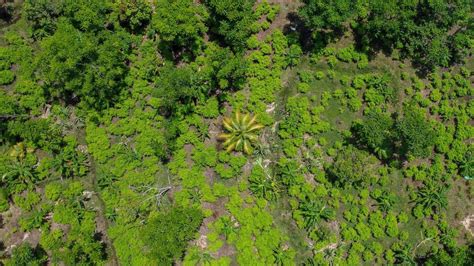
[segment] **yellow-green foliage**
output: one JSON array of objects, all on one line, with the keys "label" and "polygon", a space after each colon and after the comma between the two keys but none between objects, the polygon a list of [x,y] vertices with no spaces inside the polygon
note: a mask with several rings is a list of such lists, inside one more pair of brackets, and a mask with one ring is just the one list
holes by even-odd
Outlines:
[{"label": "yellow-green foliage", "polygon": [[223,125],[227,133],[219,134],[219,139],[224,140],[223,144],[226,148],[226,151],[229,152],[233,150],[246,152],[244,153],[248,154],[252,154],[252,145],[256,143],[258,138],[257,134],[260,129],[264,127],[264,126],[258,123],[256,116],[252,116],[248,114],[243,115],[238,111],[237,111],[234,118],[225,117],[223,121]]}]

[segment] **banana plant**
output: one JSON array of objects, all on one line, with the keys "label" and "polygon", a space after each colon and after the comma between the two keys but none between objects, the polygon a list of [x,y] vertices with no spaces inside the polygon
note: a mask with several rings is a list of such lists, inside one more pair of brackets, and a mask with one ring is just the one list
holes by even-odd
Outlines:
[{"label": "banana plant", "polygon": [[305,229],[309,230],[313,228],[323,220],[330,220],[335,218],[335,211],[332,209],[326,206],[320,201],[308,200],[301,203],[299,210],[304,220]]},{"label": "banana plant", "polygon": [[257,116],[252,116],[249,114],[242,115],[240,112],[236,112],[235,116],[233,118],[225,117],[223,121],[223,127],[227,132],[219,135],[218,138],[222,141],[225,147],[227,152],[229,152],[233,150],[238,151],[242,151],[247,154],[251,154],[253,150],[252,145],[256,143],[258,138],[257,134],[259,130],[265,127],[257,122]]},{"label": "banana plant", "polygon": [[423,187],[419,188],[415,202],[419,205],[423,206],[423,208],[428,209],[432,209],[436,211],[440,211],[442,209],[446,209],[447,205],[448,205],[447,192],[449,188],[449,185],[439,184],[432,181],[427,181]]},{"label": "banana plant", "polygon": [[3,183],[11,189],[21,191],[27,187],[31,189],[36,181],[35,168],[35,164],[37,160],[33,153],[33,149],[29,148],[22,142],[15,144],[10,153],[11,161],[6,166],[5,173],[1,177],[1,183]]}]

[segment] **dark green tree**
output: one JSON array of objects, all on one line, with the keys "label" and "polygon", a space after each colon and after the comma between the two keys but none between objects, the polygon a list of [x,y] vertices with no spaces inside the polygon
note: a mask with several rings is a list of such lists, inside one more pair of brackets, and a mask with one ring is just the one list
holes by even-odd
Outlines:
[{"label": "dark green tree", "polygon": [[404,110],[404,115],[397,121],[396,128],[398,136],[402,143],[401,152],[406,155],[412,155],[416,157],[426,157],[430,155],[433,146],[435,142],[436,135],[430,122],[427,118],[423,110],[412,107],[406,107]]},{"label": "dark green tree", "polygon": [[83,106],[101,109],[111,105],[117,100],[124,85],[124,79],[127,69],[125,63],[130,46],[129,36],[125,33],[117,32],[113,34],[106,32],[101,33],[99,38],[80,31],[65,21],[59,21],[57,30],[54,35],[46,38],[41,42],[41,50],[38,59],[39,78],[44,81],[44,86],[49,94],[54,98],[69,103],[75,103],[80,101]]},{"label": "dark green tree", "polygon": [[425,265],[429,266],[452,265],[459,265],[466,266],[474,264],[474,244],[472,243],[462,247],[458,247],[451,251],[448,251],[444,249],[440,249],[437,253],[431,255],[426,258],[421,258]]},{"label": "dark green tree", "polygon": [[114,5],[114,10],[117,17],[119,21],[121,26],[126,28],[134,32],[138,32],[145,28],[148,24],[151,19],[152,10],[150,2],[143,0],[119,0]]},{"label": "dark green tree", "polygon": [[468,47],[467,36],[472,36],[472,32],[468,30],[468,23],[472,9],[472,3],[468,0],[442,1],[394,1],[370,0],[367,6],[368,9],[365,16],[360,16],[356,30],[360,44],[368,49],[383,49],[390,52],[393,48],[401,49],[402,56],[410,58],[424,70],[431,70],[437,66],[445,66],[459,60],[459,54],[463,54]]},{"label": "dark green tree", "polygon": [[194,208],[180,207],[172,207],[170,210],[159,213],[149,219],[148,224],[144,227],[142,232],[143,240],[146,246],[146,253],[149,257],[157,262],[157,265],[171,265],[177,259],[182,257],[188,241],[194,239],[196,233],[203,220],[203,216],[200,210]]},{"label": "dark green tree", "polygon": [[223,91],[233,90],[233,91],[241,89],[243,87],[246,80],[246,71],[249,63],[245,59],[243,53],[234,53],[228,48],[222,48],[213,44],[209,44],[209,48],[205,51],[208,61],[205,66],[211,68],[210,79],[214,82],[210,87],[209,95],[216,93],[216,89],[219,89]]},{"label": "dark green tree", "polygon": [[336,157],[333,164],[327,168],[329,174],[339,183],[343,185],[353,184],[357,186],[367,182],[372,174],[373,174],[373,170],[377,162],[376,158],[365,151],[360,150],[352,146],[348,146],[339,152]]},{"label": "dark green tree", "polygon": [[356,7],[357,1],[345,0],[332,0],[328,1],[322,0],[303,0],[304,5],[300,7],[298,14],[300,15],[307,27],[315,31],[332,30],[342,30],[344,22],[348,21],[356,15]]},{"label": "dark green tree", "polygon": [[60,19],[61,18],[66,20],[77,29],[86,32],[98,32],[104,29],[108,23],[108,16],[112,10],[109,1],[105,0],[73,0],[26,0],[23,6],[23,11],[32,28],[33,37],[39,39],[53,34],[57,28],[57,24]]},{"label": "dark green tree", "polygon": [[202,92],[199,88],[198,76],[196,75],[191,66],[187,65],[180,67],[176,67],[171,64],[168,64],[161,69],[159,77],[157,81],[157,89],[155,93],[162,101],[162,105],[167,115],[177,114],[178,113],[185,114],[192,110],[199,97],[202,96]]},{"label": "dark green tree", "polygon": [[388,114],[376,111],[371,111],[365,115],[363,121],[355,123],[352,127],[354,134],[355,139],[360,146],[369,148],[373,152],[381,159],[386,159],[390,153],[392,148],[393,138],[393,130],[394,122],[390,115]]},{"label": "dark green tree", "polygon": [[202,5],[198,4],[191,0],[159,0],[157,3],[155,13],[152,18],[152,29],[155,30],[159,38],[163,43],[165,47],[170,48],[174,52],[176,52],[175,57],[184,49],[194,54],[202,44],[203,40],[203,34],[208,30],[204,23],[208,16],[206,9]]},{"label": "dark green tree", "polygon": [[252,31],[252,25],[257,19],[252,9],[256,0],[205,0],[204,3],[208,7],[210,14],[210,18],[209,20],[211,32],[220,37],[223,43],[233,48],[233,50],[242,50],[246,47],[246,42]]},{"label": "dark green tree", "polygon": [[23,12],[26,18],[31,25],[34,38],[41,38],[53,34],[56,28],[57,19],[63,14],[65,1],[60,0],[25,0],[23,7]]}]

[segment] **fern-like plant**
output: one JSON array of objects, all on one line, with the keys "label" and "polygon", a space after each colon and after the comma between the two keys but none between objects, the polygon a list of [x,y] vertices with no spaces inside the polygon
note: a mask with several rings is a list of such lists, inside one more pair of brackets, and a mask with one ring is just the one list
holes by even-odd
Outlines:
[{"label": "fern-like plant", "polygon": [[263,125],[258,123],[256,119],[256,116],[252,116],[248,114],[243,115],[239,112],[236,112],[234,118],[225,117],[223,121],[223,125],[227,133],[223,133],[218,136],[220,140],[224,141],[223,144],[226,148],[226,151],[229,152],[233,150],[238,151],[242,151],[247,154],[251,154],[253,149],[251,146],[257,142],[257,133],[260,129],[264,127]]}]

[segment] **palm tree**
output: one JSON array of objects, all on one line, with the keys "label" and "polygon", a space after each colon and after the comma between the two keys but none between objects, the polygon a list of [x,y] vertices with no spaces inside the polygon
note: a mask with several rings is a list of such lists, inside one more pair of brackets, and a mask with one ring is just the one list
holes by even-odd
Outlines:
[{"label": "palm tree", "polygon": [[279,163],[278,166],[278,175],[282,182],[289,187],[298,183],[302,177],[301,170],[300,172],[301,166],[298,162],[292,160],[287,163]]},{"label": "palm tree", "polygon": [[59,173],[61,180],[64,178],[68,178],[77,177],[85,175],[87,168],[85,167],[87,158],[84,154],[73,149],[68,148],[64,150],[60,153],[55,156],[53,162],[53,168]]},{"label": "palm tree", "polygon": [[329,220],[334,218],[335,214],[334,210],[326,207],[322,202],[312,200],[310,201],[306,201],[301,204],[299,209],[303,217],[306,229],[308,230],[312,228],[322,220]]},{"label": "palm tree", "polygon": [[201,199],[202,197],[202,193],[200,189],[196,187],[195,187],[191,190],[189,190],[189,198],[193,204],[200,204]]},{"label": "palm tree", "polygon": [[34,152],[34,149],[27,147],[22,141],[13,146],[11,151],[9,155],[12,159],[6,167],[5,172],[1,178],[1,182],[8,186],[14,190],[21,190],[25,189],[25,185],[30,188],[34,186],[36,179],[34,172],[34,163],[36,162],[36,158],[30,155]]},{"label": "palm tree", "polygon": [[460,173],[466,180],[470,180],[474,178],[474,156],[472,151],[468,151],[465,155],[463,160],[460,166]]},{"label": "palm tree", "polygon": [[227,133],[220,134],[218,138],[223,141],[223,145],[226,147],[226,151],[229,152],[233,150],[246,152],[244,153],[248,154],[252,154],[252,144],[257,143],[257,136],[256,134],[258,130],[264,127],[264,126],[256,121],[257,116],[251,116],[248,114],[242,115],[237,111],[234,118],[225,117],[223,121],[223,125]]}]

